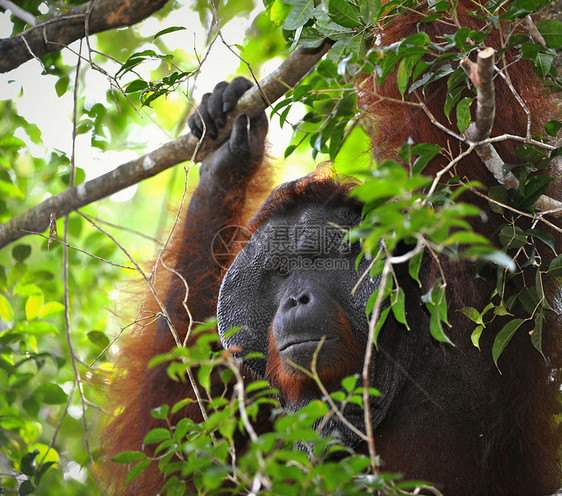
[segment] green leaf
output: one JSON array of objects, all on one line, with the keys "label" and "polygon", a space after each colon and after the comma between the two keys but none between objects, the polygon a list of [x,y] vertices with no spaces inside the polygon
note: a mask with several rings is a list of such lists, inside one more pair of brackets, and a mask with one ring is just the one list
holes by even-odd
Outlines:
[{"label": "green leaf", "polygon": [[457,126],[460,132],[464,132],[467,128],[470,123],[471,119],[470,108],[473,98],[463,98],[458,104],[456,110],[457,122]]},{"label": "green leaf", "polygon": [[545,125],[545,129],[547,133],[551,136],[556,137],[558,133],[562,128],[562,121],[554,120],[549,120]]},{"label": "green leaf", "polygon": [[57,94],[58,97],[61,97],[67,90],[70,80],[71,79],[67,76],[62,76],[64,77],[59,78],[55,85],[55,90]]},{"label": "green leaf", "polygon": [[358,379],[358,375],[355,375],[344,378],[342,381],[342,387],[348,392],[353,392],[357,386]]},{"label": "green leaf", "polygon": [[189,430],[193,425],[193,421],[188,418],[182,418],[175,426],[174,434],[174,438],[177,442],[181,442],[184,438]]},{"label": "green leaf", "polygon": [[31,252],[31,246],[26,244],[19,244],[12,248],[12,255],[15,260],[20,263],[30,256]]},{"label": "green leaf", "polygon": [[414,64],[417,60],[415,56],[408,57],[404,57],[400,62],[398,67],[397,76],[397,85],[400,92],[402,96],[403,96],[407,88],[408,84]]},{"label": "green leaf", "polygon": [[471,340],[474,346],[478,348],[480,350],[479,342],[484,326],[482,325],[478,325],[473,331],[471,335]]},{"label": "green leaf", "polygon": [[35,488],[33,484],[30,480],[24,480],[21,484],[18,490],[18,496],[26,496],[34,493],[35,489]]},{"label": "green leaf", "polygon": [[153,41],[157,38],[161,36],[169,33],[187,29],[183,26],[173,26],[168,28],[167,28],[160,31],[155,34],[153,38]]},{"label": "green leaf", "polygon": [[536,27],[543,37],[546,43],[547,47],[552,49],[559,50],[562,45],[562,22],[555,20],[550,19],[546,19],[537,22]]},{"label": "green leaf", "polygon": [[296,29],[305,25],[312,17],[314,9],[314,0],[298,0],[293,4],[293,8],[287,17],[284,23],[283,28],[290,31],[296,30]]},{"label": "green leaf", "polygon": [[281,26],[283,22],[287,16],[290,10],[291,6],[281,0],[274,0],[272,4],[270,3],[268,11],[271,20],[275,26]]},{"label": "green leaf", "polygon": [[562,255],[559,255],[552,260],[549,266],[548,273],[549,275],[554,277],[558,277],[562,276]]},{"label": "green leaf", "polygon": [[0,294],[0,319],[1,319],[7,322],[11,322],[14,317],[14,313],[11,305],[7,298],[4,295]]},{"label": "green leaf", "polygon": [[20,469],[22,473],[28,476],[34,476],[35,472],[34,462],[39,453],[39,449],[36,449],[31,452],[27,453],[22,457],[20,465]]},{"label": "green leaf", "polygon": [[44,301],[44,297],[43,293],[34,293],[29,296],[26,302],[25,308],[26,316],[27,320],[33,320],[38,318],[40,310],[43,305]]},{"label": "green leaf", "polygon": [[410,259],[408,267],[409,269],[409,275],[418,283],[420,287],[422,286],[419,277],[419,273],[423,256],[423,251],[422,251]]},{"label": "green leaf", "polygon": [[406,319],[405,302],[405,294],[402,288],[400,286],[397,291],[393,292],[393,296],[391,304],[392,310],[395,317],[398,322],[404,324],[409,331],[410,329]]},{"label": "green leaf", "polygon": [[148,88],[148,83],[145,81],[141,79],[136,79],[126,85],[125,89],[125,93],[130,93],[139,91],[143,91]]},{"label": "green leaf", "polygon": [[471,30],[469,34],[470,38],[477,43],[481,43],[485,40],[491,29],[490,27],[489,29],[485,31]]},{"label": "green leaf", "polygon": [[429,6],[431,11],[438,12],[447,10],[451,7],[450,2],[442,0],[444,1],[429,0],[428,3]]},{"label": "green leaf", "polygon": [[446,245],[449,245],[457,243],[460,244],[482,244],[486,245],[490,243],[489,239],[477,233],[470,231],[457,231],[447,238],[445,242]]},{"label": "green leaf", "polygon": [[523,246],[527,243],[527,239],[523,231],[519,228],[515,226],[510,225],[506,225],[501,229],[499,237],[502,245],[509,249],[517,249]]},{"label": "green leaf", "polygon": [[516,154],[522,161],[530,163],[535,163],[547,157],[548,153],[547,151],[534,145],[526,143],[516,148]]},{"label": "green leaf", "polygon": [[468,27],[463,27],[456,32],[454,36],[454,40],[457,47],[461,49],[461,50],[464,49],[467,37],[469,36],[470,30]]},{"label": "green leaf", "polygon": [[499,358],[513,337],[515,333],[524,321],[524,319],[513,319],[505,325],[497,335],[494,342],[492,349],[492,356],[495,364],[499,371],[499,369],[497,362]]},{"label": "green leaf", "polygon": [[269,387],[269,382],[264,380],[258,380],[251,382],[246,388],[246,392],[249,393],[256,391],[262,390]]},{"label": "green leaf", "polygon": [[536,229],[527,229],[524,233],[542,241],[544,243],[556,254],[555,241],[554,236],[550,233]]},{"label": "green leaf", "polygon": [[514,315],[510,313],[505,306],[505,302],[502,300],[500,303],[500,305],[494,308],[494,314],[500,316],[510,316]]},{"label": "green leaf", "polygon": [[41,466],[37,475],[38,480],[42,480],[41,479],[46,472],[52,467],[57,464],[57,462],[51,461],[47,462],[44,462]]},{"label": "green leaf", "polygon": [[128,474],[127,473],[126,482],[128,483],[133,480],[144,472],[148,467],[151,464],[152,460],[148,458],[147,458],[143,460],[142,460],[130,470]]},{"label": "green leaf", "polygon": [[67,395],[62,389],[59,385],[52,383],[44,383],[39,386],[35,389],[34,394],[40,403],[41,402],[51,405],[56,405],[66,403],[68,399]]},{"label": "green leaf", "polygon": [[346,0],[328,0],[328,15],[332,20],[341,26],[349,28],[357,27],[360,25],[359,20],[359,13],[356,7]]},{"label": "green leaf", "polygon": [[475,323],[480,325],[483,324],[482,315],[479,311],[472,307],[463,307],[461,310],[462,313],[471,320]]},{"label": "green leaf", "polygon": [[542,350],[542,328],[544,320],[544,312],[541,307],[541,310],[537,314],[535,318],[535,327],[531,333],[531,342],[537,351],[544,357]]},{"label": "green leaf", "polygon": [[26,321],[17,322],[15,326],[15,330],[20,333],[39,336],[49,334],[57,334],[60,330],[51,322],[36,320],[30,322]]},{"label": "green leaf", "polygon": [[76,134],[79,135],[85,134],[94,128],[94,123],[92,120],[88,119],[83,119],[76,127]]},{"label": "green leaf", "polygon": [[38,316],[40,318],[46,318],[51,316],[64,310],[64,306],[61,302],[52,301],[54,302],[49,302],[45,304],[40,308]]},{"label": "green leaf", "polygon": [[151,414],[154,418],[159,419],[166,419],[168,415],[169,409],[169,405],[165,404],[153,409],[152,408]]},{"label": "green leaf", "polygon": [[145,453],[138,451],[126,451],[120,453],[111,459],[113,462],[125,464],[134,463],[141,460],[145,459],[146,457]]},{"label": "green leaf", "polygon": [[359,4],[361,19],[364,25],[368,26],[375,23],[377,21],[382,9],[381,8],[381,0],[361,0]]},{"label": "green leaf", "polygon": [[0,139],[0,147],[3,148],[12,148],[16,149],[20,148],[24,148],[26,145],[24,141],[14,136],[8,135],[6,136],[2,136]]},{"label": "green leaf", "polygon": [[193,402],[193,399],[189,398],[186,398],[182,400],[173,405],[171,412],[173,414],[177,413],[179,411],[185,407],[189,404]]},{"label": "green leaf", "polygon": [[160,442],[171,438],[171,433],[168,429],[162,428],[155,428],[148,432],[144,439],[144,444],[151,444]]},{"label": "green leaf", "polygon": [[412,149],[412,155],[418,155],[418,158],[414,162],[412,169],[412,174],[421,174],[423,170],[430,161],[443,150],[439,145],[422,143],[422,144],[415,145]]},{"label": "green leaf", "polygon": [[435,308],[431,313],[430,324],[430,330],[431,334],[436,340],[450,344],[453,344],[444,332],[441,322],[442,322],[439,309]]},{"label": "green leaf", "polygon": [[[25,199],[25,196],[21,190],[16,186],[10,182],[5,181],[0,179],[0,198],[7,198],[11,197],[21,199]],[[22,245],[17,245],[20,246]]]},{"label": "green leaf", "polygon": [[376,324],[374,334],[374,344],[376,345],[378,340],[378,336],[384,324],[385,323],[390,310],[390,307],[386,308],[380,312],[379,318]]},{"label": "green leaf", "polygon": [[97,346],[97,347],[101,349],[105,349],[109,345],[110,341],[108,337],[101,331],[90,331],[87,335],[90,342]]},{"label": "green leaf", "polygon": [[455,106],[459,101],[465,88],[462,86],[458,86],[447,92],[446,100],[444,107],[444,112],[448,120],[449,119],[450,113]]},{"label": "green leaf", "polygon": [[525,206],[532,207],[539,198],[545,191],[548,186],[554,179],[553,177],[543,176],[537,176],[529,179],[524,189],[524,198]]},{"label": "green leaf", "polygon": [[[533,315],[541,305],[542,297],[542,290],[539,295],[537,286],[531,286],[522,291],[518,296],[518,298],[525,311],[530,314]],[[541,274],[538,271],[537,274]]]}]

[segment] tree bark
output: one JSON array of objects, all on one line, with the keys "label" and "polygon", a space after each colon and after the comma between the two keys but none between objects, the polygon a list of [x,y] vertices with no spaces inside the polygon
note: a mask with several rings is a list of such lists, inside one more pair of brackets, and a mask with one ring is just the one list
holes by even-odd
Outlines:
[{"label": "tree bark", "polygon": [[168,0],[91,0],[90,2],[71,8],[65,13],[40,23],[13,37],[0,39],[0,72],[7,72],[35,57],[40,57],[50,52],[60,50],[71,43],[88,35],[115,28],[132,25],[148,17],[165,5]]}]

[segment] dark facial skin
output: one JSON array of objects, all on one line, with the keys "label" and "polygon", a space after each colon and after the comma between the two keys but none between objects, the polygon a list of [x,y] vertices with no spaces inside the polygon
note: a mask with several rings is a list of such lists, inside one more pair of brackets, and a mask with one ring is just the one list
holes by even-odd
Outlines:
[{"label": "dark facial skin", "polygon": [[[356,212],[343,207],[335,208],[313,204],[301,206],[288,213],[273,216],[259,228],[231,266],[224,279],[219,297],[218,313],[220,334],[226,348],[237,347],[242,348],[241,357],[253,351],[262,353],[265,358],[248,360],[247,365],[280,389],[285,401],[298,400],[299,404],[318,395],[298,366],[311,371],[314,355],[317,351],[316,369],[324,384],[331,389],[338,387],[342,378],[361,371],[368,326],[365,311],[366,302],[377,283],[367,278],[355,288],[366,262],[357,271],[354,264],[360,249],[359,244],[350,245],[344,238],[344,231],[361,220]],[[226,338],[227,330],[239,325],[242,330]],[[293,381],[301,387],[284,388],[286,381]]]}]

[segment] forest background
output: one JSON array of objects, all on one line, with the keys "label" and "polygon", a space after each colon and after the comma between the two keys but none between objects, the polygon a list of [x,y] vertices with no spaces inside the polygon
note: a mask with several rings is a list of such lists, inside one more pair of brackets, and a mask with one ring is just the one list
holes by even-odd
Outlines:
[{"label": "forest background", "polygon": [[[2,0],[0,4],[0,171],[0,223],[5,223],[70,187],[84,183],[155,150],[186,132],[186,121],[200,97],[220,81],[240,74],[258,81],[277,68],[298,44],[316,50],[328,34],[337,42],[323,62],[288,97],[272,104],[270,140],[272,155],[277,158],[277,183],[304,175],[322,161],[332,159],[339,173],[354,175],[371,167],[369,138],[360,124],[353,83],[356,75],[364,69],[382,9],[380,2],[327,1],[319,3],[328,17],[307,11],[307,3],[299,0],[242,0],[137,2],[134,13],[119,11],[120,0],[90,2],[22,0],[13,3]],[[0,494],[86,495],[98,493],[94,469],[99,420],[104,414],[103,384],[122,333],[128,331],[141,298],[130,290],[139,286],[136,262],[147,271],[165,241],[184,193],[192,191],[199,171],[184,150],[181,164],[145,181],[133,177],[134,185],[93,203],[80,205],[80,213],[53,213],[42,229],[30,229],[21,224],[16,240],[0,231]],[[507,20],[514,23],[539,10],[543,20],[537,24],[542,44],[531,33],[518,49],[534,64],[537,74],[559,91],[557,50],[562,46],[562,2],[519,1]],[[92,21],[88,37],[38,55],[30,44],[21,59],[11,43],[32,26],[68,15],[68,26],[59,32],[77,39],[82,37],[70,18],[78,13],[84,33],[84,13],[91,15],[95,6],[102,28]],[[471,118],[466,103],[451,102],[460,122]],[[436,15],[455,7],[449,2],[428,2]],[[466,53],[466,33],[451,42],[459,54]],[[403,89],[416,81],[410,66]],[[562,263],[557,256],[553,268],[559,271]],[[111,15],[117,11],[121,16],[117,24]],[[345,12],[358,16],[350,21]],[[551,124],[555,136],[558,124]]]}]

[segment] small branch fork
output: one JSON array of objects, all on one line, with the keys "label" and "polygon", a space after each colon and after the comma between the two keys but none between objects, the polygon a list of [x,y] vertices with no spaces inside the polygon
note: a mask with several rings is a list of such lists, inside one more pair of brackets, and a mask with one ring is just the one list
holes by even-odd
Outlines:
[{"label": "small branch fork", "polygon": [[[489,47],[484,49],[478,54],[476,63],[466,59],[461,64],[471,81],[477,89],[477,105],[475,119],[470,124],[464,134],[470,146],[474,148],[479,157],[498,182],[508,189],[519,187],[519,180],[510,172],[504,176],[503,166],[504,162],[499,155],[489,140],[495,117],[495,93],[493,81],[495,69],[494,60],[495,50]],[[543,194],[535,204],[537,209],[543,211],[553,211],[553,215],[558,217],[562,216],[562,203]]]}]

